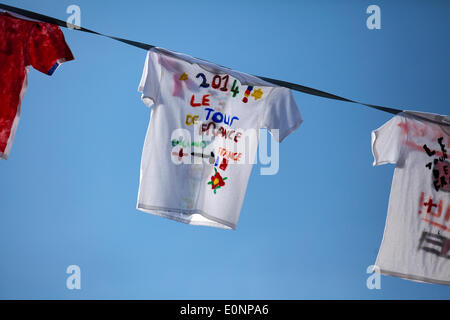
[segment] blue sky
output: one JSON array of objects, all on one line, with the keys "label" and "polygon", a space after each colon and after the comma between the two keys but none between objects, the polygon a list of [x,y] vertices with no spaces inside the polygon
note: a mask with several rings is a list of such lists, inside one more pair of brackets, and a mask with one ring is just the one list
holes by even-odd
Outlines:
[{"label": "blue sky", "polygon": [[[367,267],[374,263],[383,233],[394,166],[389,165],[373,168],[369,133],[391,118],[389,114],[359,106],[298,93],[293,93],[305,121],[299,129],[280,144],[280,169],[277,175],[261,176],[259,164],[254,166],[236,231],[190,226],[140,212],[135,209],[138,188],[140,158],[150,113],[141,101],[137,91],[146,52],[106,38],[65,29],[64,34],[77,60],[62,65],[51,78],[33,69],[22,107],[22,116],[10,159],[0,162],[0,298],[65,299],[450,299],[450,287],[418,283],[382,275],[380,291],[366,288]],[[73,3],[81,7],[81,25],[100,32],[149,43],[212,61],[244,72],[291,81],[369,103],[449,115],[449,1],[95,1],[5,0],[1,2],[67,20],[66,8]],[[66,290],[66,267],[79,264],[82,274],[82,290]],[[373,3],[381,7],[381,30],[368,30],[366,8]]]}]

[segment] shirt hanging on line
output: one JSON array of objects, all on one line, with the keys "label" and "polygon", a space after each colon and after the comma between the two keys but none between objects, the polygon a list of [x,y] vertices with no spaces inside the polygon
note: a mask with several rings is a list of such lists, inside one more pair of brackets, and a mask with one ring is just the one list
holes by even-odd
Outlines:
[{"label": "shirt hanging on line", "polygon": [[51,76],[60,63],[75,59],[66,43],[62,32],[59,27],[51,24],[21,19],[3,11],[0,15],[0,92],[1,96],[0,103],[0,159],[7,159],[10,153],[20,116],[21,103],[27,87],[27,76],[30,64],[36,69]]},{"label": "shirt hanging on line", "polygon": [[372,132],[372,149],[374,157],[374,165],[389,163],[396,164],[391,190],[386,224],[382,242],[375,265],[384,274],[417,281],[450,285],[450,163],[448,155],[450,148],[450,117],[426,113],[405,111],[396,116],[378,129]]},{"label": "shirt hanging on line", "polygon": [[137,209],[149,213],[194,225],[201,225],[235,230],[238,221],[251,170],[256,154],[259,128],[267,128],[273,133],[279,130],[279,142],[296,129],[303,122],[300,113],[290,90],[271,84],[253,76],[222,67],[182,54],[155,47],[148,52],[139,88],[142,93],[142,99],[147,106],[153,105],[150,121],[143,149]]}]

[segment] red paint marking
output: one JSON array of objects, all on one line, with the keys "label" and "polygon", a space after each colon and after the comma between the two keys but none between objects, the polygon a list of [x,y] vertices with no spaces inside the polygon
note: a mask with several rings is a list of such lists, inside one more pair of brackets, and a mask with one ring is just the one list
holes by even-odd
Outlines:
[{"label": "red paint marking", "polygon": [[[442,213],[442,200],[439,200],[438,204],[434,204],[432,200],[432,197],[430,196],[427,202],[423,203],[423,205],[428,207],[427,210],[427,214],[430,214],[435,217],[440,217]],[[435,207],[437,208],[437,212],[433,212],[431,211],[433,207]]]},{"label": "red paint marking", "polygon": [[[412,137],[424,137],[427,133],[427,126],[422,127],[424,128],[419,128],[416,123],[410,124],[400,123],[396,125],[401,128],[402,132],[405,136],[409,134]],[[406,145],[414,150],[425,152],[422,146],[410,141],[405,138],[404,142]],[[433,128],[432,131],[432,136],[429,137],[431,141],[437,140],[442,134],[440,131]],[[435,157],[442,157],[444,156],[442,151],[435,150],[436,152]],[[450,137],[445,144],[450,145]]]},{"label": "red paint marking", "polygon": [[[422,214],[423,210],[422,208],[427,207],[425,213],[426,211],[426,216],[430,215],[439,218],[441,217],[444,207],[444,202],[442,199],[438,201],[437,199],[437,204],[433,204],[433,197],[431,196],[429,197],[427,202],[424,202],[425,196],[424,192],[421,192],[421,194],[419,200],[419,208],[418,215]],[[449,203],[445,212],[444,220],[446,221],[450,221],[450,205]],[[437,211],[433,212],[431,208],[436,207]]]},{"label": "red paint marking", "polygon": [[447,240],[445,245],[442,250],[442,255],[446,255],[447,253],[450,249],[450,241]]},{"label": "red paint marking", "polygon": [[223,77],[222,80],[226,80],[225,81],[224,85],[220,88],[220,90],[225,92],[228,91],[227,86],[229,79],[229,75],[227,75]]},{"label": "red paint marking", "polygon": [[205,106],[210,106],[208,97],[211,95],[207,94],[203,96],[202,101],[202,105]]},{"label": "red paint marking", "polygon": [[249,97],[251,92],[253,89],[253,87],[252,86],[248,86],[245,92],[244,93],[244,98],[241,100],[245,103],[249,102],[248,101],[248,97]]},{"label": "red paint marking", "polygon": [[176,152],[172,152],[172,155],[177,156],[178,156],[178,161],[182,161],[183,156],[188,156],[188,154],[183,152],[183,148],[180,148],[179,152],[178,153]]},{"label": "red paint marking", "polygon": [[206,106],[210,106],[208,97],[210,96],[209,94],[203,95],[201,103],[195,103],[195,95],[193,94],[191,98],[190,105],[193,107]]},{"label": "red paint marking", "polygon": [[405,134],[406,136],[407,132],[408,132],[406,123],[401,123],[397,125],[402,129],[404,135]]},{"label": "red paint marking", "polygon": [[197,107],[201,106],[201,103],[195,103],[194,100],[195,98],[194,93],[191,98],[191,99],[190,103],[192,107]]},{"label": "red paint marking", "polygon": [[424,192],[421,192],[421,194],[419,202],[419,214],[423,213],[422,212],[421,208],[422,208],[424,201]]},{"label": "red paint marking", "polygon": [[[423,147],[424,146],[417,145],[417,144],[409,140],[404,142],[407,146],[415,150],[420,151],[426,153],[426,152]],[[443,152],[436,150],[435,149],[436,153],[433,157],[444,157]]]},{"label": "red paint marking", "polygon": [[436,139],[440,135],[439,130],[435,129],[436,128],[431,128],[423,124],[419,124],[416,122],[406,122],[408,123],[403,123],[397,124],[399,127],[403,129],[403,133],[406,134],[410,133],[410,136],[415,137],[424,137],[426,136],[428,131],[431,130],[431,133],[435,136],[432,140]]},{"label": "red paint marking", "polygon": [[[214,89],[218,89],[220,87],[222,79],[221,79],[220,75],[215,75],[212,80],[212,84],[211,85]],[[216,80],[218,80],[218,84],[217,82]]]},{"label": "red paint marking", "polygon": [[227,167],[228,163],[228,161],[225,157],[224,159],[223,157],[222,162],[219,167],[221,170],[225,171]]},{"label": "red paint marking", "polygon": [[425,218],[422,219],[422,220],[430,224],[446,231],[449,231],[450,233],[450,228],[447,227],[438,223],[437,223]]}]

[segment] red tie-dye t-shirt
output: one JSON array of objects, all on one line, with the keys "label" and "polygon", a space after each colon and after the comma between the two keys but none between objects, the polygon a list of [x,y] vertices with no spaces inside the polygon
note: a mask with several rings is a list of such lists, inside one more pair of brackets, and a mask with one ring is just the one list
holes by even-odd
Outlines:
[{"label": "red tie-dye t-shirt", "polygon": [[2,11],[0,15],[0,130],[0,159],[7,159],[12,145],[20,114],[20,105],[26,89],[28,66],[32,66],[36,69],[46,74],[51,75],[60,63],[75,59],[66,43],[62,32],[58,26],[46,23],[21,19]]}]

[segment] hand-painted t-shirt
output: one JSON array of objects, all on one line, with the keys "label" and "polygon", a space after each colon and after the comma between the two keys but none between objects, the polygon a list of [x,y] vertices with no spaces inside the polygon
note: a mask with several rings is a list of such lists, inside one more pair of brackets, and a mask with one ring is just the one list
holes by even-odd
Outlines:
[{"label": "hand-painted t-shirt", "polygon": [[27,76],[29,65],[46,74],[51,75],[60,63],[74,59],[70,50],[59,27],[46,23],[21,19],[2,11],[0,15],[0,130],[0,159],[7,159],[9,155],[20,116],[20,107],[27,85]]},{"label": "hand-painted t-shirt", "polygon": [[256,153],[259,128],[267,128],[280,141],[296,129],[303,121],[290,89],[275,86],[256,77],[229,69],[182,54],[158,48],[154,48],[148,52],[139,89],[142,94],[142,99],[147,106],[153,105],[150,121],[144,145],[141,163],[141,176],[137,206],[138,210],[194,225],[201,225],[235,230],[238,221],[249,177]]},{"label": "hand-painted t-shirt", "polygon": [[382,242],[375,265],[382,274],[390,275],[417,281],[450,285],[450,117],[434,114],[406,111],[394,117],[378,129],[372,132],[372,149],[374,157],[374,165],[389,163],[396,164],[391,190],[386,224]]}]

